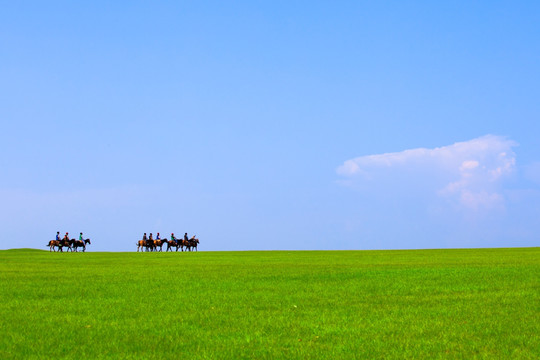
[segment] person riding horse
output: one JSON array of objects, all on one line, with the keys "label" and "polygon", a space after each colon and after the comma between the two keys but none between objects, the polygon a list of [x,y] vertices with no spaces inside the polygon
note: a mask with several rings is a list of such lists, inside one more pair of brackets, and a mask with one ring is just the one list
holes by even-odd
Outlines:
[{"label": "person riding horse", "polygon": [[145,233],[143,234],[142,243],[143,241],[142,246],[147,248],[145,249],[148,250],[148,241],[147,234]]},{"label": "person riding horse", "polygon": [[72,250],[71,245],[70,238],[69,240],[68,232],[66,232],[66,233],[62,239],[58,241],[59,248],[62,253],[63,251],[63,249],[62,249],[64,246],[68,248],[68,252]]},{"label": "person riding horse", "polygon": [[170,237],[170,241],[167,244],[167,250],[168,252],[171,247],[175,247],[177,251],[178,249],[178,240],[174,235],[174,233],[171,233]]},{"label": "person riding horse", "polygon": [[[149,237],[147,243],[150,248],[151,251],[153,251],[154,247],[154,243],[153,234],[151,233],[150,232]],[[148,250],[148,247],[147,248]]]}]

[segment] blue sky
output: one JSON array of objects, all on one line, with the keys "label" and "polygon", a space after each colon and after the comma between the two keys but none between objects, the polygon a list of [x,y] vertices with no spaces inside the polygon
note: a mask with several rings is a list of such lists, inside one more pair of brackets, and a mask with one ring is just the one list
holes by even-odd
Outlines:
[{"label": "blue sky", "polygon": [[4,2],[0,16],[0,197],[3,205],[0,209],[0,248],[30,247],[41,248],[58,232],[91,237],[93,251],[133,251],[143,232],[198,235],[201,250],[344,249],[385,249],[532,246],[540,245],[540,147],[537,142],[540,131],[540,6],[538,2],[484,1],[453,3],[419,1],[401,2],[202,2],[34,2]]}]

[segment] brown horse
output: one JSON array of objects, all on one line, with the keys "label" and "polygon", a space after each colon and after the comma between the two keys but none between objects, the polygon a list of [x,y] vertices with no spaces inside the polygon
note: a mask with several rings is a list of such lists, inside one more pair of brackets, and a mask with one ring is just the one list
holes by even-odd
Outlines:
[{"label": "brown horse", "polygon": [[137,252],[139,252],[139,250],[143,251],[143,248],[147,246],[147,240],[140,240],[136,243],[137,247]]},{"label": "brown horse", "polygon": [[179,245],[181,249],[182,253],[184,250],[184,246],[186,249],[186,251],[191,251],[190,244],[189,240],[179,240]]},{"label": "brown horse", "polygon": [[166,251],[170,251],[169,250],[172,252],[171,248],[173,247],[177,249],[175,250],[178,251],[179,243],[175,240],[169,240],[167,243],[167,247]]},{"label": "brown horse", "polygon": [[165,243],[169,244],[168,243],[168,240],[164,239],[160,239],[158,240],[153,240],[153,245],[155,250],[157,251],[158,246],[159,247],[159,251],[162,252],[162,248]]},{"label": "brown horse", "polygon": [[77,248],[80,247],[84,248],[82,250],[84,253],[86,249],[86,244],[91,244],[90,239],[80,240],[71,239],[70,242],[71,246],[72,245],[75,252],[78,252]]},{"label": "brown horse", "polygon": [[182,249],[183,252],[183,247],[187,248],[186,249],[186,251],[192,251],[192,247],[193,249],[194,247],[197,252],[197,245],[199,242],[199,240],[195,238],[195,236],[188,240],[182,240],[180,245]]},{"label": "brown horse", "polygon": [[154,248],[154,244],[155,240],[140,240],[136,243],[137,247],[137,251],[138,253],[140,249],[142,253],[143,250],[149,251],[153,251],[155,247]]},{"label": "brown horse", "polygon": [[[193,237],[188,241],[190,242],[190,246],[191,248],[195,248],[196,251],[198,251],[197,247],[199,243],[199,240],[197,238]],[[191,249],[190,250],[191,252]]]},{"label": "brown horse", "polygon": [[52,251],[56,252],[55,246],[56,248],[57,246],[60,250],[60,241],[56,240],[50,240],[47,246],[49,246],[50,250],[50,252]]}]

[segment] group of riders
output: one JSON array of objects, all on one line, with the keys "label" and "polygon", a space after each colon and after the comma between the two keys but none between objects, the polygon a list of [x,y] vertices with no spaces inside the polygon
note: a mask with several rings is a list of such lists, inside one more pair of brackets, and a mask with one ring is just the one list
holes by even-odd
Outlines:
[{"label": "group of riders", "polygon": [[[199,241],[194,234],[190,239],[187,233],[184,234],[183,239],[176,238],[172,232],[169,240],[165,239],[161,239],[159,233],[156,234],[155,240],[151,232],[148,237],[145,232],[143,238],[137,242],[137,251],[141,250],[152,251],[162,251],[163,244],[167,244],[167,251],[172,251],[173,247],[178,251],[179,247],[183,252],[185,247],[187,251],[197,250]],[[48,244],[50,251],[58,251],[63,252],[63,248],[66,247],[68,251],[78,251],[78,248],[82,248],[83,253],[86,249],[86,245],[91,244],[90,239],[84,239],[82,231],[79,235],[79,239],[70,239],[67,231],[62,239],[58,230],[55,240],[50,240]]]},{"label": "group of riders", "polygon": [[56,247],[61,252],[63,252],[63,247],[67,247],[67,251],[76,251],[77,253],[79,247],[81,247],[83,252],[86,250],[86,244],[91,244],[90,239],[84,239],[82,231],[79,236],[79,240],[73,239],[69,239],[69,234],[67,231],[62,239],[58,230],[57,232],[55,240],[50,240],[48,244],[50,251],[56,251]]},{"label": "group of riders", "polygon": [[199,241],[194,234],[190,239],[187,233],[184,234],[183,239],[177,238],[175,237],[174,233],[171,233],[170,240],[165,239],[161,239],[159,232],[156,236],[155,240],[151,232],[148,237],[144,232],[142,239],[137,242],[137,252],[145,250],[148,251],[162,251],[163,244],[167,244],[167,248],[166,251],[172,251],[172,248],[175,248],[177,252],[179,248],[184,252],[184,246],[189,252],[193,249],[197,250],[197,246]]}]

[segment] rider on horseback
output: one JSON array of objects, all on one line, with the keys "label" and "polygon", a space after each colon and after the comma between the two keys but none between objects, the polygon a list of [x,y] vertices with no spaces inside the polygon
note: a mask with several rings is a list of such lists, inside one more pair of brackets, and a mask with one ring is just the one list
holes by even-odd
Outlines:
[{"label": "rider on horseback", "polygon": [[56,239],[58,242],[60,239],[60,234],[59,236],[60,232],[58,231],[57,230]]},{"label": "rider on horseback", "polygon": [[63,239],[64,240],[70,241],[69,240],[68,233],[67,231]]},{"label": "rider on horseback", "polygon": [[143,235],[142,242],[144,248],[145,246],[147,251],[148,250],[147,243],[148,245],[148,240],[147,235],[145,232]]},{"label": "rider on horseback", "polygon": [[147,250],[150,249],[150,251],[153,251],[154,247],[154,242],[152,233],[150,233],[149,236],[147,243],[150,247],[151,248],[147,247]]}]

